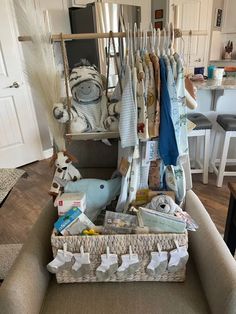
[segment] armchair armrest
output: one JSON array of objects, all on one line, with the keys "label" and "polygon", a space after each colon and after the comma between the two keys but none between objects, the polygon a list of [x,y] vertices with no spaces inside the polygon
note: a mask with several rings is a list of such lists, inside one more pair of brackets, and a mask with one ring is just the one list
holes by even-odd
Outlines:
[{"label": "armchair armrest", "polygon": [[209,303],[212,313],[220,314],[224,313],[227,314],[231,314],[235,313],[236,305],[236,262],[227,247],[203,205],[199,199],[193,191],[188,191],[186,199],[186,210],[196,221],[199,225],[198,232],[190,232],[190,246],[191,252],[194,258],[195,262],[203,288]]},{"label": "armchair armrest", "polygon": [[29,314],[39,313],[49,281],[50,275],[46,269],[46,265],[52,257],[50,238],[53,225],[56,219],[57,212],[53,206],[51,200],[48,205],[43,210],[38,220],[31,231],[28,240],[23,247],[10,271],[10,272],[0,289],[0,308],[1,313],[10,314],[22,314],[31,313]]}]

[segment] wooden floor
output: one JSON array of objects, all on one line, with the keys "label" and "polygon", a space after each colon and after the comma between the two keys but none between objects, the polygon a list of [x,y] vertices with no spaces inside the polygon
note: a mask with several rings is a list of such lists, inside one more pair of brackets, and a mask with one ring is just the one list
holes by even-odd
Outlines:
[{"label": "wooden floor", "polygon": [[[15,186],[6,201],[0,209],[0,244],[15,243],[24,243],[27,239],[30,230],[41,211],[50,198],[48,192],[52,179],[53,171],[49,166],[49,160],[45,160],[22,167],[28,174],[27,178],[21,178]],[[227,181],[235,181],[235,178],[225,177],[223,188],[217,188],[215,185],[215,176],[211,174],[209,177],[209,185],[203,185],[201,181],[201,175],[193,175],[193,181],[194,185],[193,190],[199,197],[208,211],[216,225],[220,233],[224,232],[225,223],[227,212],[229,197],[229,192],[227,186]]]}]

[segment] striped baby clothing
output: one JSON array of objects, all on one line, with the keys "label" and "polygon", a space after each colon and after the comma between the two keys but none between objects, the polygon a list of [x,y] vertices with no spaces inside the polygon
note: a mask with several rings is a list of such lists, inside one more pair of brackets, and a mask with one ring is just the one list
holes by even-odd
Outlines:
[{"label": "striped baby clothing", "polygon": [[122,96],[121,101],[121,108],[119,125],[119,129],[121,141],[121,145],[123,148],[128,147],[136,146],[138,144],[137,127],[137,109],[136,104],[134,99],[132,83],[132,75],[130,66],[127,63],[125,72],[124,83],[124,87]]}]

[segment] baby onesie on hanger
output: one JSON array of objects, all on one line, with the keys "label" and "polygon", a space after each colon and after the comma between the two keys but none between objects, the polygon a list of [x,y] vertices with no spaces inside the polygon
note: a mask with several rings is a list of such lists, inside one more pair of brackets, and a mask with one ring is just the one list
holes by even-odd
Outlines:
[{"label": "baby onesie on hanger", "polygon": [[[155,117],[153,133],[154,136],[159,136],[160,115],[160,72],[159,59],[155,53],[150,53],[150,58],[153,65],[154,71],[155,84],[156,92],[156,106]],[[158,190],[160,187],[160,160],[158,159],[154,161],[151,161],[150,165],[149,176],[149,188],[153,189],[154,190]]]},{"label": "baby onesie on hanger", "polygon": [[[129,183],[128,196],[127,202],[125,207],[125,211],[127,210],[130,203],[135,200],[136,196],[136,193],[138,189],[140,176],[140,165],[139,142],[135,147],[133,152],[131,168],[130,177]],[[136,95],[137,91],[137,70],[135,66],[132,70],[132,79],[133,87],[134,101],[136,105],[136,109],[137,107],[137,99]]]},{"label": "baby onesie on hanger", "polygon": [[179,148],[179,152],[180,156],[184,154],[188,154],[188,145],[187,124],[187,111],[185,95],[184,71],[182,63],[180,56],[176,53],[174,55],[177,65],[177,79],[176,83],[177,97],[179,109],[179,115],[180,119],[179,124],[180,128],[179,135],[181,140],[180,143]]},{"label": "baby onesie on hanger", "polygon": [[153,132],[154,136],[155,137],[159,136],[159,132],[160,116],[160,73],[159,58],[154,53],[150,53],[150,58],[153,65],[154,70],[154,74],[156,91],[156,102],[155,115],[154,128]]},{"label": "baby onesie on hanger", "polygon": [[149,74],[149,78],[147,90],[147,105],[148,123],[149,137],[154,137],[156,136],[154,130],[155,121],[156,117],[156,89],[155,85],[154,72],[153,65],[150,58],[148,53],[146,52],[144,56],[144,61],[146,64]]},{"label": "baby onesie on hanger", "polygon": [[178,147],[178,151],[179,150],[181,138],[180,140],[180,122],[179,103],[177,98],[177,94],[176,85],[174,79],[173,73],[171,67],[169,58],[166,56],[163,57],[165,62],[167,75],[167,86],[170,98],[171,106],[171,115],[175,131],[175,135]]},{"label": "baby onesie on hanger", "polygon": [[173,74],[175,82],[177,79],[177,64],[175,59],[173,55],[170,55],[169,58]]},{"label": "baby onesie on hanger", "polygon": [[[147,108],[148,95],[148,91],[149,81],[150,78],[149,77],[149,70],[145,62],[145,60],[143,60],[143,68],[145,76],[144,77],[144,87],[145,103]],[[148,108],[147,109],[148,111]]]},{"label": "baby onesie on hanger", "polygon": [[167,76],[165,62],[163,58],[160,58],[160,72],[161,80],[160,115],[160,124],[159,145],[159,149],[160,155],[165,165],[176,165],[177,159],[179,155],[178,148],[175,135],[175,131],[172,120],[171,115],[171,105],[170,98],[167,85]]},{"label": "baby onesie on hanger", "polygon": [[126,68],[124,82],[123,92],[121,100],[121,108],[119,125],[119,129],[121,141],[121,145],[123,148],[128,147],[133,147],[138,144],[137,127],[137,110],[136,105],[134,100],[132,82],[132,76],[130,67],[127,63]]},{"label": "baby onesie on hanger", "polygon": [[171,179],[175,184],[175,188],[176,200],[179,205],[183,202],[186,192],[186,182],[185,173],[183,168],[183,164],[186,160],[188,152],[187,126],[187,120],[185,100],[185,94],[184,79],[183,68],[181,60],[179,56],[176,53],[174,56],[177,66],[177,77],[176,86],[177,98],[179,109],[179,139],[180,137],[179,144],[179,157],[177,163],[177,165],[173,167],[173,176],[175,176]]},{"label": "baby onesie on hanger", "polygon": [[138,136],[140,140],[145,140],[149,138],[148,129],[148,121],[146,104],[145,99],[145,91],[144,80],[145,76],[143,68],[142,60],[139,54],[137,52],[136,57],[137,77],[138,77],[137,86],[137,100],[138,120]]}]

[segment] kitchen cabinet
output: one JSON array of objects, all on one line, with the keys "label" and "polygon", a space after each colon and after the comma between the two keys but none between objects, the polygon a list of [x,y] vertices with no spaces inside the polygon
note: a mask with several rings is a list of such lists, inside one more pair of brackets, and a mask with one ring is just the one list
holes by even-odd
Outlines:
[{"label": "kitchen cabinet", "polygon": [[236,19],[235,15],[236,9],[236,1],[234,0],[225,0],[224,2],[223,19],[223,23],[222,32],[225,33],[236,33]]},{"label": "kitchen cabinet", "polygon": [[186,71],[192,73],[194,67],[207,67],[208,63],[209,53],[209,46],[211,27],[212,12],[212,8],[213,0],[170,0],[169,3],[169,16],[170,20],[174,23],[175,27],[185,30],[205,31],[208,33],[207,36],[183,36],[183,40],[179,39],[177,41],[176,50],[183,56],[185,63]]}]

